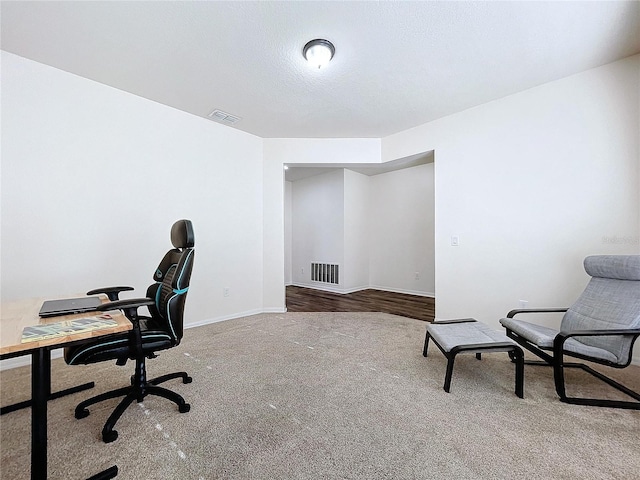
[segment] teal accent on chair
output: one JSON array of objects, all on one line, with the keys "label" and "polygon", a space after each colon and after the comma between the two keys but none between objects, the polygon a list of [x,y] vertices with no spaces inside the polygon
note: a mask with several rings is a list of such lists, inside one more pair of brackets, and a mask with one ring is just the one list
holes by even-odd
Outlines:
[{"label": "teal accent on chair", "polygon": [[[185,372],[170,373],[153,379],[147,379],[145,359],[155,357],[157,352],[178,346],[183,336],[183,314],[193,265],[195,240],[192,225],[189,220],[178,220],[171,229],[171,241],[174,248],[167,252],[154,273],[155,282],[147,290],[145,298],[119,300],[116,295],[113,302],[101,305],[100,310],[121,309],[134,326],[131,331],[122,333],[115,337],[99,338],[76,346],[65,348],[64,359],[69,365],[86,364],[115,360],[117,365],[123,365],[129,360],[135,360],[136,364],[130,385],[95,396],[78,404],[75,410],[75,418],[80,419],[89,415],[88,407],[104,400],[120,397],[124,397],[106,421],[102,431],[103,442],[108,443],[116,440],[118,433],[113,427],[133,401],[140,402],[148,395],[156,395],[172,401],[176,404],[180,413],[187,413],[191,408],[181,395],[158,385],[168,380],[180,378],[184,384],[193,381]],[[148,307],[149,316],[142,316],[137,310]],[[109,293],[111,288],[93,293]]]}]

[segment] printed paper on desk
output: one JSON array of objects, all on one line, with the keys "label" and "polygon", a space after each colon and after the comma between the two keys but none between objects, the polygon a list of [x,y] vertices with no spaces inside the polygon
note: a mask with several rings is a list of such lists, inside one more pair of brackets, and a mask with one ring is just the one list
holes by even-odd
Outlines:
[{"label": "printed paper on desk", "polygon": [[81,333],[91,331],[113,327],[117,325],[117,321],[103,316],[99,317],[93,317],[83,318],[39,325],[26,327],[23,330],[21,342],[24,343],[38,341]]}]

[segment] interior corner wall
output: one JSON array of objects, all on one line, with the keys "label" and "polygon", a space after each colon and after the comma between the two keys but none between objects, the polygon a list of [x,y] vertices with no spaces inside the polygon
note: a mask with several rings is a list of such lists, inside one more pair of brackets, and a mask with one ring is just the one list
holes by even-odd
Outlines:
[{"label": "interior corner wall", "polygon": [[293,186],[292,182],[286,181],[285,183],[284,216],[284,264],[285,268],[284,275],[285,285],[292,285],[292,190]]},{"label": "interior corner wall", "polygon": [[294,138],[263,138],[263,217],[264,221],[263,236],[263,310],[268,311],[282,311],[285,307],[285,245],[284,234],[285,184],[283,168],[284,164],[370,163],[381,163],[381,140],[373,138],[340,139]]},{"label": "interior corner wall", "polygon": [[[2,51],[2,166],[1,193],[2,215],[2,300],[83,293],[92,288],[112,284],[127,284],[136,288],[132,295],[144,295],[159,261],[171,246],[169,230],[175,220],[186,217],[193,221],[196,240],[196,257],[186,309],[186,325],[262,311],[263,285],[263,148],[262,139],[83,78]],[[229,297],[223,297],[223,288],[229,288]]]},{"label": "interior corner wall", "polygon": [[[436,314],[437,318],[474,317],[499,329],[499,319],[525,299],[530,307],[569,306],[589,281],[582,265],[583,258],[591,254],[639,254],[640,222],[640,134],[640,55],[632,57],[518,93],[382,139],[382,152],[384,161],[430,150],[435,150]],[[545,319],[546,325],[558,327],[559,317]],[[459,246],[451,246],[451,236],[459,236]]]},{"label": "interior corner wall", "polygon": [[[344,265],[344,239],[345,225],[344,204],[345,200],[344,189],[345,184],[343,169],[337,169],[324,174],[302,179],[292,183],[292,278],[293,284],[312,287],[316,285],[311,277],[311,262]],[[339,285],[325,285],[328,289],[339,290],[343,288],[344,283],[342,278]]]},{"label": "interior corner wall", "polygon": [[370,199],[370,177],[344,168],[344,267],[342,273],[342,291],[351,292],[368,288],[370,284],[369,275],[369,252],[370,230],[369,225],[371,220]]},{"label": "interior corner wall", "polygon": [[[433,164],[428,164],[372,176],[366,176],[348,169],[343,169],[293,182],[291,201],[293,205],[291,219],[292,238],[290,244],[294,252],[292,256],[293,284],[344,293],[370,288],[420,295],[435,295],[434,249]],[[311,280],[308,270],[310,263],[316,261],[341,264],[340,285],[319,284]],[[338,237],[342,228],[344,238]],[[291,207],[285,206],[285,212]]]},{"label": "interior corner wall", "polygon": [[435,296],[434,177],[434,163],[422,165],[370,177],[370,221],[369,246],[370,266],[369,270],[371,287],[383,290],[420,295]]}]

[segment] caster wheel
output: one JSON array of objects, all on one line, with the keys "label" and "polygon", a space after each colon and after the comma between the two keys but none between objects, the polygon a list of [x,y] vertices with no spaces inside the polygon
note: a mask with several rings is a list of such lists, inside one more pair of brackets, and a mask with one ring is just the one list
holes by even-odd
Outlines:
[{"label": "caster wheel", "polygon": [[90,414],[89,410],[85,408],[86,409],[78,410],[76,409],[75,413],[74,415],[76,419],[81,419],[86,417]]},{"label": "caster wheel", "polygon": [[112,430],[106,433],[104,431],[102,435],[103,441],[105,443],[110,443],[114,441],[118,438],[118,432],[114,430]]},{"label": "caster wheel", "polygon": [[184,384],[192,383],[193,380],[192,377],[188,376],[184,378],[183,381]]},{"label": "caster wheel", "polygon": [[186,403],[184,404],[179,406],[179,412],[182,413],[186,413],[190,411],[190,404]]}]

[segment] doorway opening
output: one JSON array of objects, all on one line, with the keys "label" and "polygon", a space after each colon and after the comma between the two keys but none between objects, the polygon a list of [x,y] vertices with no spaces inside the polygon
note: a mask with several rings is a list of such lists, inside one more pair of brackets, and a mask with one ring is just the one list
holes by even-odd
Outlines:
[{"label": "doorway opening", "polygon": [[[381,164],[290,164],[284,173],[285,191],[285,269],[286,305],[288,311],[382,311],[431,321],[435,312],[435,259],[434,152],[430,151]],[[330,265],[340,272],[338,283],[324,283],[313,277],[314,265]]]}]

